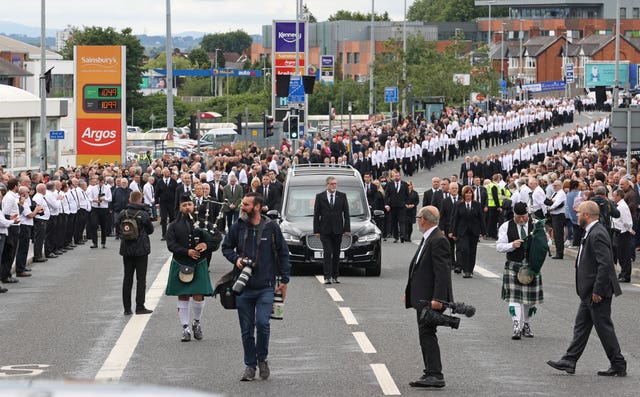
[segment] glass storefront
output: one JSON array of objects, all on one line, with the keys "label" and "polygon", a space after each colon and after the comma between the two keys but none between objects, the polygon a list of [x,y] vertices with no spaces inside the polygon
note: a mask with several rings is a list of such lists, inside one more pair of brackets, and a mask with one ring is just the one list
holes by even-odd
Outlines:
[{"label": "glass storefront", "polygon": [[[35,118],[28,119],[6,119],[0,120],[0,164],[3,168],[15,170],[36,169],[40,168],[40,158],[42,154],[42,142],[40,134],[40,120]],[[56,142],[47,139],[47,162],[48,168],[56,165]],[[52,130],[58,130],[58,119],[47,119],[47,131]]]}]

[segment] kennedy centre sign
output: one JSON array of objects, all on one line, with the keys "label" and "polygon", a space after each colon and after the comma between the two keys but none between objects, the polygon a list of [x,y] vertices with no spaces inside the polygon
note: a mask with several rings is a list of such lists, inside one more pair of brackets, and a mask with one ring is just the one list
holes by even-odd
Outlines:
[{"label": "kennedy centre sign", "polygon": [[[276,76],[281,75],[304,75],[305,65],[305,52],[307,45],[306,22],[298,22],[298,27],[296,32],[296,21],[273,21],[272,30],[272,63],[274,71],[272,75],[272,81],[273,103],[272,110],[276,117],[276,121],[281,121],[284,116],[284,112],[277,112],[276,109],[288,109],[288,104],[286,98],[280,98],[276,97]],[[296,71],[296,62],[298,68]]]},{"label": "kennedy centre sign", "polygon": [[126,119],[125,73],[126,46],[75,46],[74,50],[75,78],[74,86],[76,103],[76,164],[101,163],[121,163],[126,161],[126,141],[124,123]]}]

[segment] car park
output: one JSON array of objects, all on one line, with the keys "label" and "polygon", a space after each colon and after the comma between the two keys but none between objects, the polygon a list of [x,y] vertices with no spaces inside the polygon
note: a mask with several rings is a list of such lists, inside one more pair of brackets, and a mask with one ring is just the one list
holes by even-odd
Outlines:
[{"label": "car park", "polygon": [[[277,214],[272,211],[268,214],[278,217],[284,237],[289,249],[292,266],[319,265],[324,260],[321,239],[313,233],[313,214],[316,194],[326,190],[326,178],[331,175],[337,179],[338,190],[346,194],[349,205],[351,232],[342,238],[340,257],[341,266],[347,266],[364,269],[367,276],[379,276],[381,272],[381,232],[373,222],[372,214],[367,202],[364,186],[359,172],[350,166],[329,166],[312,164],[314,165],[296,165],[289,170],[283,192],[282,212]],[[382,211],[376,211],[373,215],[380,216]]]},{"label": "car park", "polygon": [[202,148],[212,148],[217,149],[225,145],[234,143],[238,139],[238,134],[231,128],[220,128],[216,129],[212,129],[208,131],[203,135],[199,141],[199,146]]}]

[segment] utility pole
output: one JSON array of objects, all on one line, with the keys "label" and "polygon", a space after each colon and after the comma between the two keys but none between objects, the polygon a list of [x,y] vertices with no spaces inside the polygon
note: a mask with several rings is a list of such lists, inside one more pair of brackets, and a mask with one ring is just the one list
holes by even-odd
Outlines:
[{"label": "utility pole", "polygon": [[[615,78],[613,90],[612,107],[614,109],[619,107],[619,83],[620,85],[619,67],[620,57],[619,59],[620,49],[620,39],[619,41],[620,33],[620,0],[616,0],[616,16],[615,39]],[[626,169],[630,171],[630,167]],[[629,167],[629,164],[626,165]]]},{"label": "utility pole", "polygon": [[402,81],[403,85],[402,92],[402,107],[401,112],[406,118],[406,67],[407,45],[406,24],[407,8],[407,2],[408,1],[404,0],[404,6],[403,29],[403,54],[402,77]]},{"label": "utility pole", "polygon": [[369,86],[369,116],[373,116],[374,108],[374,67],[375,53],[374,20],[374,9],[375,11],[374,2],[376,0],[372,0],[371,22],[370,33],[370,49]]},{"label": "utility pole", "polygon": [[[46,96],[47,98],[45,77],[46,69],[46,57],[45,42],[46,38],[45,23],[46,20],[45,15],[45,0],[41,0],[41,41],[40,43],[41,47],[40,51],[41,57],[41,72],[39,81],[40,91],[40,105],[41,110],[40,119],[40,138],[42,143],[40,165],[40,171],[45,172],[47,168],[47,145],[46,134],[47,130],[46,113]],[[9,153],[10,157],[13,154]]]},{"label": "utility pole", "polygon": [[173,69],[172,60],[172,54],[171,17],[171,0],[166,0],[166,76],[167,98],[166,97],[167,104],[167,130],[168,136],[173,137],[174,120],[173,99],[173,76],[172,67]]}]

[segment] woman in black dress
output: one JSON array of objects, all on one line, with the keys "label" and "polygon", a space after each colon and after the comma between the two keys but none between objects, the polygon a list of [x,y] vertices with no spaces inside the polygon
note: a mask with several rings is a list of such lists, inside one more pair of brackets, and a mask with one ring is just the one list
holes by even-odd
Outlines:
[{"label": "woman in black dress", "polygon": [[414,189],[413,183],[410,181],[408,181],[409,198],[406,205],[406,220],[405,227],[406,237],[407,241],[411,241],[411,237],[413,230],[413,224],[416,223],[417,206],[419,205],[420,199],[418,193]]}]

